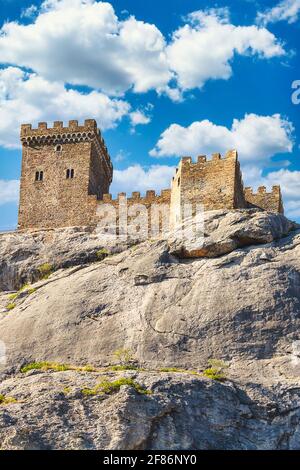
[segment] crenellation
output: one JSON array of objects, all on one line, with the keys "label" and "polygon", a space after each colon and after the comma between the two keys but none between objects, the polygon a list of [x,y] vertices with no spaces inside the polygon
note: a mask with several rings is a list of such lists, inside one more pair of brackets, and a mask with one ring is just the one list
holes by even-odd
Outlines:
[{"label": "crenellation", "polygon": [[259,187],[255,193],[251,187],[246,187],[244,190],[245,199],[247,203],[248,207],[255,207],[272,212],[284,213],[281,191],[280,186],[276,185],[277,186],[273,186],[271,191],[267,193],[267,189],[264,185]]},{"label": "crenellation", "polygon": [[62,129],[63,127],[63,122],[61,121],[54,121],[53,126],[53,128],[58,129]]},{"label": "crenellation", "polygon": [[156,193],[155,190],[147,190],[146,193],[146,198],[148,199],[152,199],[156,197]]},{"label": "crenellation", "polygon": [[30,124],[21,125],[21,141],[23,145],[23,151],[19,219],[19,229],[38,229],[85,225],[95,225],[96,221],[97,208],[103,204],[112,204],[117,210],[124,199],[129,207],[140,204],[147,209],[149,216],[148,232],[151,232],[152,209],[161,211],[164,205],[168,209],[170,228],[181,222],[184,205],[191,204],[193,213],[199,204],[206,210],[226,209],[230,210],[255,207],[276,212],[283,212],[283,207],[280,186],[274,186],[269,193],[264,186],[260,186],[255,194],[250,187],[244,187],[237,150],[230,150],[222,157],[220,153],[214,153],[210,159],[203,155],[199,155],[194,163],[190,155],[182,158],[176,170],[169,189],[162,189],[159,194],[150,188],[142,197],[140,191],[133,191],[128,200],[125,192],[119,193],[115,200],[109,191],[113,175],[113,166],[106,145],[94,119],[86,119],[82,125],[76,120],[70,120],[67,127],[60,121],[54,121],[52,128],[44,122],[39,123],[36,129]]},{"label": "crenellation", "polygon": [[258,189],[258,193],[261,194],[266,194],[267,191],[265,186],[259,186]]},{"label": "crenellation", "polygon": [[226,152],[225,157],[226,159],[231,158],[233,158],[237,160],[238,158],[238,154],[237,150],[230,150]]}]

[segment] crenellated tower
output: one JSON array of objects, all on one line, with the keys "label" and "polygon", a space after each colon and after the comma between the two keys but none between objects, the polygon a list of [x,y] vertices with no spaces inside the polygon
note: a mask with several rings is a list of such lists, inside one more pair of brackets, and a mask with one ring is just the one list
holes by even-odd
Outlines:
[{"label": "crenellated tower", "polygon": [[85,120],[84,125],[78,125],[78,121],[71,120],[66,128],[61,121],[55,121],[53,127],[48,128],[47,123],[39,123],[35,129],[29,124],[21,125],[22,163],[19,216],[19,229],[36,229],[91,225],[96,211],[97,200],[102,199],[104,194],[108,193],[114,170],[105,143],[94,119]]}]

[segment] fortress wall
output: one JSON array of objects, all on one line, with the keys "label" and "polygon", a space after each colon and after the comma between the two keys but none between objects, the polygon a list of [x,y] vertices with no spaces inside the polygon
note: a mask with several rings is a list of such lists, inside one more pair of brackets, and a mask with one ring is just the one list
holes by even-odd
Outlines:
[{"label": "fortress wall", "polygon": [[[106,194],[103,196],[103,200],[97,202],[98,207],[104,206],[106,204],[112,205],[116,211],[117,232],[118,232],[119,220],[119,212],[120,205],[126,201],[128,213],[127,216],[127,222],[129,226],[134,222],[134,225],[138,224],[138,218],[144,207],[147,211],[148,223],[148,227],[141,227],[141,229],[144,233],[145,237],[153,235],[153,217],[156,217],[156,228],[158,225],[160,233],[162,230],[162,225],[164,222],[164,227],[169,227],[169,217],[170,211],[171,189],[164,189],[159,195],[153,190],[148,190],[145,196],[141,197],[140,192],[133,192],[131,196],[128,199],[126,193],[120,193],[116,199],[112,199],[111,194]],[[165,220],[161,220],[163,216]]]},{"label": "fortress wall", "polygon": [[257,207],[267,211],[273,212],[284,213],[281,191],[280,186],[273,186],[272,192],[267,192],[266,187],[262,186],[258,188],[257,193],[254,193],[252,188],[248,187],[244,190],[245,197],[248,207]]}]

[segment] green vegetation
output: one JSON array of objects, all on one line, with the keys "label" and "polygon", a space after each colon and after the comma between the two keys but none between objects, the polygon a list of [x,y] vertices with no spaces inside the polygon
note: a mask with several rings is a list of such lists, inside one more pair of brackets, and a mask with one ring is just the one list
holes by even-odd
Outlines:
[{"label": "green vegetation", "polygon": [[116,359],[119,363],[119,365],[124,366],[131,366],[132,364],[135,360],[134,356],[131,350],[129,349],[117,349],[113,354]]},{"label": "green vegetation", "polygon": [[11,397],[6,397],[5,395],[1,394],[0,395],[0,405],[3,405],[15,403],[18,401],[15,398]]},{"label": "green vegetation", "polygon": [[41,370],[45,371],[49,370],[62,371],[70,370],[70,367],[64,364],[53,363],[45,362],[36,362],[25,365],[21,369],[21,373],[25,373],[31,370]]},{"label": "green vegetation", "polygon": [[29,295],[35,292],[36,290],[37,289],[30,286],[32,285],[28,284],[24,284],[19,290],[17,295],[21,294],[20,293],[24,292]]},{"label": "green vegetation", "polygon": [[226,370],[229,366],[224,361],[215,359],[212,359],[208,361],[208,363],[210,367],[204,370],[203,375],[213,380],[219,381],[223,381],[226,380]]},{"label": "green vegetation", "polygon": [[63,392],[65,395],[69,394],[71,392],[71,388],[69,387],[64,387]]},{"label": "green vegetation", "polygon": [[185,373],[187,374],[198,375],[198,372],[193,370],[187,370],[174,367],[166,367],[168,368],[163,368],[159,369],[160,372],[164,372],[179,373]]},{"label": "green vegetation", "polygon": [[31,287],[29,284],[24,284],[18,291],[18,292],[10,294],[8,297],[9,301],[10,300],[12,301],[7,305],[6,309],[11,310],[15,308],[16,306],[15,302],[12,302],[17,299],[21,293],[25,291],[28,296],[36,291],[36,288]]},{"label": "green vegetation", "polygon": [[110,255],[110,253],[107,249],[103,248],[99,250],[96,253],[97,259],[101,261],[102,260],[108,256]]},{"label": "green vegetation", "polygon": [[54,272],[54,269],[52,265],[48,263],[44,263],[37,268],[39,272],[41,280],[42,279],[48,279],[50,275]]},{"label": "green vegetation", "polygon": [[132,387],[137,393],[142,394],[150,394],[151,392],[143,387],[132,379],[123,377],[112,382],[105,380],[101,382],[93,388],[84,388],[81,393],[86,396],[92,396],[104,394],[110,394],[115,393],[119,391],[121,386],[126,385]]},{"label": "green vegetation", "polygon": [[26,293],[29,295],[34,294],[32,293],[36,292],[36,288],[31,287],[31,288],[28,289]]},{"label": "green vegetation", "polygon": [[71,370],[81,372],[94,372],[98,370],[94,368],[93,367],[88,365],[86,366],[75,366],[71,365],[63,364],[48,362],[34,362],[26,365],[21,368],[21,373],[25,373],[31,370],[42,370],[44,371],[51,370],[59,372]]},{"label": "green vegetation", "polygon": [[30,286],[29,284],[25,284],[18,290],[18,294],[28,289]]},{"label": "green vegetation", "polygon": [[13,301],[14,300],[18,297],[18,293],[13,293],[9,295],[8,298],[8,299]]},{"label": "green vegetation", "polygon": [[10,302],[6,307],[7,310],[12,310],[16,307],[16,303],[14,302],[13,301],[16,300],[23,291],[26,291],[26,294],[29,295],[35,292],[36,290],[36,288],[30,287],[30,285],[29,284],[25,284],[25,285],[21,287],[18,291],[18,292],[10,294],[7,298],[13,302]]},{"label": "green vegetation", "polygon": [[10,303],[6,306],[7,311],[8,310],[13,310],[16,306],[16,304],[12,302]]}]

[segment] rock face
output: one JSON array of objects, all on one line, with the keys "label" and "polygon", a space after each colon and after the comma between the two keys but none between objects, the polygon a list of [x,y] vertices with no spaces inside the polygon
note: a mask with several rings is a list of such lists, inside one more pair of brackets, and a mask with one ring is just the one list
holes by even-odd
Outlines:
[{"label": "rock face", "polygon": [[[138,394],[132,387],[124,386],[113,395],[84,396],[81,391],[86,387],[93,387],[103,378],[103,374],[65,372],[28,374],[24,377],[20,376],[5,380],[1,385],[1,391],[13,395],[18,401],[13,404],[0,407],[0,440],[2,449],[135,449],[161,450],[166,449],[188,450],[203,449],[278,449],[299,448],[300,443],[299,422],[300,418],[299,391],[291,386],[282,384],[275,390],[267,393],[258,387],[249,394],[241,390],[233,383],[228,381],[224,384],[183,374],[124,373],[152,392],[148,395]],[[115,380],[115,374],[109,374],[109,380]]]},{"label": "rock face", "polygon": [[[30,283],[36,281],[39,276],[38,268],[44,263],[49,263],[56,269],[79,265],[92,262],[98,259],[97,252],[103,248],[103,241],[88,228],[71,228],[32,232],[11,232],[7,234],[0,234],[0,251],[1,255],[0,264],[0,291],[5,291],[17,289],[26,283]],[[127,243],[115,243],[108,246],[105,241],[105,248],[108,248],[112,253],[123,250],[130,245]]]},{"label": "rock face", "polygon": [[[114,254],[101,261],[95,261],[95,253],[104,245],[93,235],[86,234],[83,243],[82,232],[62,231],[51,234],[55,241],[47,244],[43,234],[37,235],[39,243],[33,245],[33,236],[14,234],[10,240],[0,240],[2,263],[11,274],[10,285],[20,286],[23,274],[43,261],[51,261],[59,269],[47,279],[35,282],[35,292],[23,291],[14,301],[16,307],[8,311],[9,293],[4,291],[0,296],[0,338],[6,345],[7,362],[4,370],[0,393],[20,397],[20,403],[0,405],[0,413],[5,432],[0,435],[0,446],[6,448],[126,448],[170,449],[183,448],[300,448],[300,388],[298,358],[300,315],[300,229],[282,216],[249,210],[236,212],[215,211],[207,215],[204,241],[194,240],[188,242],[176,239],[148,241],[129,248],[125,244],[109,248]],[[51,361],[103,367],[114,362],[113,352],[119,348],[129,348],[145,371],[136,378],[153,391],[153,395],[141,396],[128,387],[105,399],[76,397],[76,389],[98,378],[92,374],[79,375],[74,372],[31,374],[24,375],[17,372],[23,364],[35,361]],[[176,367],[201,371],[212,357],[229,362],[228,381],[222,384],[195,376],[159,373],[160,367]],[[60,391],[70,375],[75,393],[67,397]],[[78,406],[80,410],[79,424],[68,428],[66,416],[73,417]],[[119,426],[103,425],[103,416],[110,416],[113,408]],[[133,426],[144,428],[140,436],[129,436]],[[22,400],[25,395],[32,404],[30,414]],[[44,420],[39,420],[45,400],[47,413]],[[91,431],[90,419],[98,422],[96,430]],[[2,272],[0,278],[4,288],[6,275]],[[69,237],[75,241],[68,249]],[[41,392],[46,400],[37,399]],[[28,429],[28,423],[37,423]]]}]

